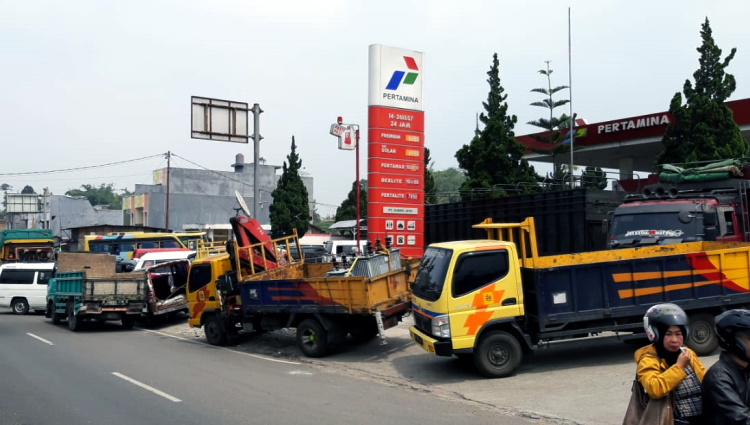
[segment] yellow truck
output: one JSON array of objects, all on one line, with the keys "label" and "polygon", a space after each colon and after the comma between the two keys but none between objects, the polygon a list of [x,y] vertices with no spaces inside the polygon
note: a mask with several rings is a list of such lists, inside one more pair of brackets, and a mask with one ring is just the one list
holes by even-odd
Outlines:
[{"label": "yellow truck", "polygon": [[726,309],[750,307],[750,244],[739,242],[692,242],[550,256],[538,256],[533,217],[520,223],[494,223],[489,219],[475,227],[487,231],[487,239],[436,243],[427,247],[412,285],[414,326],[410,327],[411,338],[427,352],[440,356],[470,357],[481,374],[490,377],[503,377],[513,374],[521,364],[523,355],[545,342],[585,337],[614,332],[634,337],[643,332],[642,318],[646,310],[655,303],[670,302],[681,306],[689,315],[691,336],[687,344],[701,356],[716,350],[718,342],[713,317]]},{"label": "yellow truck", "polygon": [[[380,335],[384,342],[383,330],[398,324],[402,317],[410,312],[409,269],[403,265],[398,250],[390,250],[384,253],[373,253],[357,257],[348,268],[335,268],[332,263],[305,263],[303,257],[297,260],[288,255],[289,249],[274,251],[268,247],[299,245],[297,236],[268,241],[261,237],[244,239],[260,241],[244,245],[237,243],[228,245],[228,253],[195,260],[192,264],[188,281],[189,327],[203,327],[208,343],[215,345],[224,345],[241,331],[262,331],[296,327],[297,343],[303,354],[309,357],[325,356],[331,346],[344,342],[348,333],[357,340],[366,340]],[[232,222],[238,235],[243,231],[236,220]],[[246,229],[252,227],[244,223]]]}]

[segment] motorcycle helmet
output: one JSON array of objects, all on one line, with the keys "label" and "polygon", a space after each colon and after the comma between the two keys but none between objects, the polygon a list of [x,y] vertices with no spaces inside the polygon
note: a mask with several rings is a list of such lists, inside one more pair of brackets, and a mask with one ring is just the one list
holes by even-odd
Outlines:
[{"label": "motorcycle helmet", "polygon": [[664,303],[655,305],[649,308],[643,318],[645,334],[651,342],[660,342],[664,336],[664,334],[670,326],[678,326],[681,330],[685,341],[687,341],[689,336],[688,321],[687,315],[681,308],[674,304],[668,303]]},{"label": "motorcycle helmet", "polygon": [[739,334],[746,333],[750,334],[750,311],[743,309],[733,309],[725,312],[716,317],[716,330],[719,340],[720,345],[726,350],[747,360],[746,354],[748,347]]}]

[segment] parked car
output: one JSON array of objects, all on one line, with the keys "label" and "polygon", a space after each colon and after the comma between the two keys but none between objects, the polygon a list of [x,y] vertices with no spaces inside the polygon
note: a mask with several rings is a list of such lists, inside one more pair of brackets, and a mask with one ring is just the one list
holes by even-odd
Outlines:
[{"label": "parked car", "polygon": [[43,311],[46,307],[46,299],[48,282],[55,269],[56,262],[46,262],[44,263],[11,263],[0,265],[0,307],[10,308],[16,314],[27,314],[30,310],[37,311]]},{"label": "parked car", "polygon": [[146,269],[152,266],[176,260],[181,260],[186,259],[191,261],[195,258],[196,251],[171,251],[169,252],[154,252],[143,254],[137,261],[133,270],[134,271]]},{"label": "parked car", "polygon": [[330,262],[334,261],[348,263],[355,257],[363,252],[367,244],[367,240],[363,239],[360,242],[360,246],[357,250],[357,240],[331,240],[325,242],[325,249],[326,253],[324,262]]}]

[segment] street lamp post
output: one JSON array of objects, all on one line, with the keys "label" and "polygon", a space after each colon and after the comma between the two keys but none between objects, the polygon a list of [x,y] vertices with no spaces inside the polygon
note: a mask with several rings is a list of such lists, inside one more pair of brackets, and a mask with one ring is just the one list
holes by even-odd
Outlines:
[{"label": "street lamp post", "polygon": [[[359,153],[360,131],[358,124],[344,124],[341,116],[339,116],[336,123],[331,126],[330,134],[339,138],[339,149],[346,150],[355,150],[356,173],[355,180],[356,223],[355,224],[355,229],[357,245],[357,250],[361,249],[361,242],[360,219],[361,215],[360,206],[360,193],[359,162]],[[354,136],[353,147],[352,144],[352,136]]]}]

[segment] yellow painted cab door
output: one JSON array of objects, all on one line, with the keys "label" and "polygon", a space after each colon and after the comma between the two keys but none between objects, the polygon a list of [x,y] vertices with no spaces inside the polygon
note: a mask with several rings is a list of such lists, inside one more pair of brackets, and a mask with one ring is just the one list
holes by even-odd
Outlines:
[{"label": "yellow painted cab door", "polygon": [[472,348],[477,334],[484,324],[493,319],[518,316],[522,314],[522,294],[520,294],[517,270],[515,253],[507,248],[492,248],[461,253],[456,260],[450,278],[450,288],[447,294],[450,313],[450,326],[454,349]]},{"label": "yellow painted cab door", "polygon": [[215,279],[213,279],[212,266],[211,262],[207,261],[199,262],[195,261],[191,266],[188,283],[187,297],[189,308],[189,315],[188,324],[192,327],[202,325],[201,320],[203,312],[207,310],[212,310],[220,308],[220,301],[216,291]]}]

